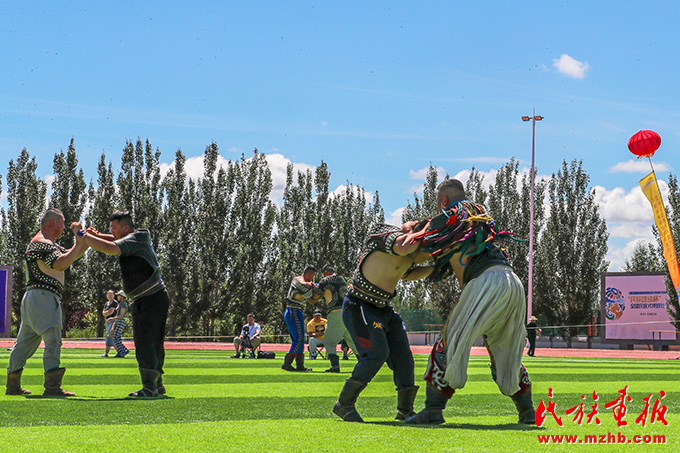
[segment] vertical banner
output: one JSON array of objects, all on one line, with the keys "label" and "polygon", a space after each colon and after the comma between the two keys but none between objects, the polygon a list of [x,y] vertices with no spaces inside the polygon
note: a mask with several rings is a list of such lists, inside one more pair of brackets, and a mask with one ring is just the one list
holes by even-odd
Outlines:
[{"label": "vertical banner", "polygon": [[649,201],[653,209],[654,218],[662,241],[663,249],[663,255],[666,260],[671,278],[679,298],[680,298],[680,270],[671,230],[668,221],[665,209],[654,172],[652,172],[639,182],[641,189]]},{"label": "vertical banner", "polygon": [[11,337],[12,293],[12,266],[0,266],[0,337]]}]

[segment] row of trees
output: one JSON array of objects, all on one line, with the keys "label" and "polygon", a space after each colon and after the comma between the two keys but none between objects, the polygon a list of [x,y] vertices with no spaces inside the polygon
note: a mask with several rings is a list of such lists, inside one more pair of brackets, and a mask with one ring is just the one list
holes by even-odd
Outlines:
[{"label": "row of trees", "polygon": [[[16,160],[10,160],[7,176],[8,210],[0,212],[2,239],[0,243],[0,263],[14,266],[14,312],[18,315],[25,284],[23,256],[27,243],[39,228],[39,219],[47,205],[62,210],[68,222],[79,219],[101,231],[109,231],[109,214],[117,209],[130,209],[137,226],[150,229],[172,303],[169,324],[169,335],[230,335],[251,311],[278,333],[283,328],[282,305],[290,279],[310,263],[319,267],[332,262],[343,275],[350,275],[371,224],[385,220],[377,192],[372,203],[368,202],[364,189],[348,183],[342,194],[329,194],[330,173],[324,161],[314,171],[296,172],[289,164],[282,206],[277,207],[270,198],[273,182],[265,156],[255,150],[252,156],[218,166],[219,150],[215,142],[205,148],[203,177],[198,180],[188,179],[185,169],[186,158],[180,150],[176,152],[174,165],[163,178],[160,171],[160,151],[139,140],[125,143],[118,174],[103,153],[98,164],[96,182],[86,183],[72,139],[67,151],[55,155],[53,169],[54,178],[49,199],[46,183],[37,176],[37,163],[25,148]],[[89,251],[67,271],[63,305],[68,326],[76,326],[88,312],[99,313],[107,288],[120,288],[120,275],[116,258]],[[73,236],[65,233],[60,242],[68,248],[73,244]]]},{"label": "row of trees", "polygon": [[[218,166],[219,150],[215,142],[205,148],[203,177],[196,180],[187,177],[182,150],[176,152],[174,165],[162,178],[160,168],[161,151],[139,140],[126,142],[117,174],[103,153],[98,163],[97,180],[87,184],[73,144],[54,156],[52,187],[49,197],[46,183],[38,177],[36,160],[24,149],[16,160],[10,160],[7,176],[8,210],[0,210],[0,263],[14,266],[14,312],[18,314],[25,281],[22,252],[39,227],[39,218],[47,205],[63,210],[68,223],[77,218],[102,231],[108,231],[108,214],[119,208],[130,209],[138,227],[150,228],[172,301],[168,335],[231,335],[251,311],[275,333],[286,332],[282,318],[283,301],[291,278],[308,263],[319,266],[331,262],[345,276],[350,277],[371,225],[385,220],[377,191],[370,203],[364,189],[348,182],[342,193],[329,193],[330,172],[323,160],[314,171],[296,172],[289,164],[281,207],[271,202],[272,176],[264,155],[255,150],[252,155]],[[566,326],[559,332],[569,339],[578,333],[574,326],[588,323],[591,316],[599,313],[599,274],[607,269],[607,228],[595,202],[589,178],[579,161],[565,162],[549,180],[536,182],[534,281],[533,310],[546,324]],[[519,238],[529,238],[529,175],[520,175],[519,162],[513,159],[498,170],[494,183],[486,184],[481,173],[473,168],[467,183],[468,198],[486,205],[500,228],[516,232]],[[67,272],[67,291],[62,300],[70,327],[76,325],[87,312],[99,312],[106,289],[121,287],[116,259],[90,251]],[[405,284],[395,305],[400,309],[438,309],[445,318],[461,290],[453,278],[439,283],[413,282]],[[436,214],[437,169],[430,166],[422,195],[414,194],[403,213],[403,221],[430,217]],[[505,244],[515,271],[526,286],[528,278],[528,242]],[[680,192],[673,176],[669,184],[672,190],[670,216],[673,226],[680,231]],[[66,233],[60,242],[70,248],[73,237]]]}]

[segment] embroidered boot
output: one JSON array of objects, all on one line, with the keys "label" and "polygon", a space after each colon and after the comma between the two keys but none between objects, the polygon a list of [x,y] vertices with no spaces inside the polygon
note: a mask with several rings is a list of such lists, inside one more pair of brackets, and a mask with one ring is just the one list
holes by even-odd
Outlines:
[{"label": "embroidered boot", "polygon": [[425,408],[416,414],[404,420],[406,424],[441,424],[445,422],[443,415],[443,410],[445,409],[448,399],[442,392],[436,389],[432,385],[427,385],[426,390],[426,395]]},{"label": "embroidered boot", "polygon": [[345,421],[352,422],[358,422],[363,423],[363,420],[356,410],[355,403],[359,395],[366,387],[367,383],[363,381],[351,378],[347,379],[339,397],[333,408],[333,412]]},{"label": "embroidered boot", "polygon": [[519,418],[518,419],[519,423],[534,425],[536,422],[536,412],[533,406],[531,386],[529,386],[526,390],[518,392],[511,397],[517,409]]}]

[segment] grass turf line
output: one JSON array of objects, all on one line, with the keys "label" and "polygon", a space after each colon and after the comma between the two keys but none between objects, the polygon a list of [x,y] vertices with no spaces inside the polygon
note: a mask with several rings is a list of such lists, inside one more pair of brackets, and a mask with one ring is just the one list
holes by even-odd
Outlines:
[{"label": "grass turf line", "polygon": [[[134,357],[123,359],[102,359],[95,350],[63,350],[62,364],[67,368],[63,388],[76,392],[77,398],[45,399],[38,397],[0,396],[0,431],[4,451],[223,451],[298,452],[321,445],[324,450],[343,452],[407,451],[411,452],[466,451],[622,451],[651,447],[656,451],[680,451],[680,442],[677,362],[656,360],[524,358],[532,380],[535,406],[542,400],[548,403],[548,388],[553,388],[558,412],[566,426],[559,428],[550,416],[543,429],[518,425],[513,401],[501,395],[491,378],[487,357],[471,357],[466,387],[455,394],[444,413],[448,423],[439,427],[412,427],[396,421],[396,394],[389,369],[385,366],[359,398],[357,407],[367,424],[351,424],[340,421],[330,410],[356,361],[341,361],[342,374],[322,373],[331,364],[326,360],[306,361],[315,371],[311,373],[288,373],[281,370],[282,355],[273,360],[230,359],[224,351],[167,350],[165,380],[169,398],[147,401],[126,400],[126,394],[141,387]],[[537,434],[601,435],[622,432],[627,436],[666,434],[667,445],[538,445]],[[662,389],[668,394],[661,402],[668,408],[668,427],[657,423],[644,428],[634,422],[644,407],[642,399],[652,393],[652,403]],[[590,411],[593,390],[598,393],[601,425],[574,424],[564,411],[584,401],[586,413]],[[627,427],[618,428],[610,410],[603,406],[619,396],[618,391],[627,385],[633,401],[628,403]],[[43,381],[41,349],[28,363],[21,384],[40,395]],[[416,355],[416,383],[421,385],[427,357]],[[422,409],[425,391],[421,390],[416,401],[416,410]],[[9,351],[0,351],[0,358],[7,364]]]}]

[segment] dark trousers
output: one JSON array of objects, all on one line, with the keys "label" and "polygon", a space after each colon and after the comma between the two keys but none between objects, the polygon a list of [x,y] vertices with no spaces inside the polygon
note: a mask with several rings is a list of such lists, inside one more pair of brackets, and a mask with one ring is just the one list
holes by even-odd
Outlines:
[{"label": "dark trousers", "polygon": [[536,337],[534,334],[533,336],[529,336],[527,337],[529,342],[529,349],[527,354],[530,356],[534,356],[535,352],[536,344]]},{"label": "dark trousers", "polygon": [[294,354],[298,355],[304,353],[305,326],[304,321],[304,315],[302,310],[288,307],[284,312],[284,320],[292,341],[288,354]]},{"label": "dark trousers", "polygon": [[393,373],[393,380],[397,390],[413,387],[415,382],[414,377],[414,361],[402,319],[398,313],[391,307],[381,308],[353,297],[347,296],[343,304],[343,321],[355,344],[358,362],[353,371],[352,378],[366,382],[370,382],[386,361]]},{"label": "dark trousers", "polygon": [[167,318],[170,300],[167,292],[163,290],[153,294],[136,300],[132,305],[133,330],[134,342],[136,350],[136,357],[139,368],[150,369],[163,373],[163,367],[165,354],[164,349],[164,341]]}]

